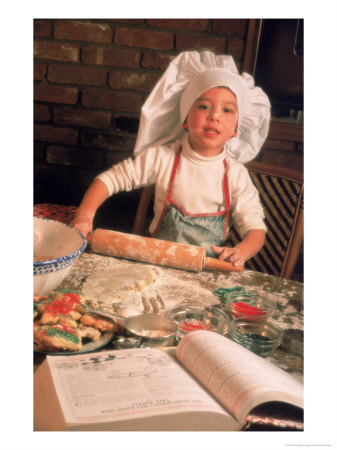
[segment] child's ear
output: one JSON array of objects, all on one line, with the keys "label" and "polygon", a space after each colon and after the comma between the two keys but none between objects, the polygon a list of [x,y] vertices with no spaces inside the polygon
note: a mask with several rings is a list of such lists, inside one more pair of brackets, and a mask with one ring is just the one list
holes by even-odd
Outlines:
[{"label": "child's ear", "polygon": [[233,133],[232,137],[237,137],[237,129],[235,129]]}]

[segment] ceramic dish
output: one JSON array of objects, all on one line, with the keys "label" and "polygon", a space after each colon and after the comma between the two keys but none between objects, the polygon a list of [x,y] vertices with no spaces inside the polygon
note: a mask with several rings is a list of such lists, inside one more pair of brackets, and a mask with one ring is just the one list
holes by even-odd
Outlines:
[{"label": "ceramic dish", "polygon": [[34,285],[34,296],[42,296],[49,293],[58,287],[68,273],[73,264],[85,249],[87,244],[85,237],[76,229],[68,225],[48,219],[38,218],[34,217],[34,259],[33,263]]}]

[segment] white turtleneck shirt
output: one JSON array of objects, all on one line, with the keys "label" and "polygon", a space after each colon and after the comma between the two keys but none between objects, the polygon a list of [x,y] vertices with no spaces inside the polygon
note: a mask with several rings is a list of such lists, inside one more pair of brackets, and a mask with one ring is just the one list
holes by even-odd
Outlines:
[{"label": "white turtleneck shirt", "polygon": [[149,228],[150,234],[155,230],[164,206],[168,191],[171,172],[174,160],[178,149],[182,144],[182,152],[173,185],[172,201],[185,211],[192,214],[200,214],[215,213],[225,209],[225,203],[223,181],[225,169],[224,161],[226,157],[228,168],[228,179],[231,204],[230,219],[235,221],[242,238],[249,230],[258,229],[267,230],[263,220],[264,215],[258,192],[253,184],[246,168],[241,164],[226,155],[226,148],[218,155],[211,157],[203,157],[190,147],[187,135],[182,141],[178,141],[169,146],[162,146],[150,148],[133,158],[129,158],[119,163],[97,176],[106,186],[110,196],[120,191],[128,191],[148,185],[155,184],[154,218]]}]

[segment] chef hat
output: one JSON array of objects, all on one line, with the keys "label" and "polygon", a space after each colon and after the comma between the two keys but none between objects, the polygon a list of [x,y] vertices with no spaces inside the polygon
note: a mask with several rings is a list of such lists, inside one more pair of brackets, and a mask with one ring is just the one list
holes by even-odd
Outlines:
[{"label": "chef hat", "polygon": [[267,136],[270,117],[270,105],[268,97],[260,88],[254,86],[254,79],[247,73],[239,75],[232,57],[228,55],[217,56],[208,50],[204,52],[190,51],[183,52],[173,59],[144,104],[142,109],[138,134],[134,152],[137,154],[152,146],[166,145],[182,137],[185,132],[181,127],[192,105],[202,92],[217,86],[226,86],[236,95],[238,106],[238,135],[226,142],[227,154],[242,163],[248,162],[256,156]]}]

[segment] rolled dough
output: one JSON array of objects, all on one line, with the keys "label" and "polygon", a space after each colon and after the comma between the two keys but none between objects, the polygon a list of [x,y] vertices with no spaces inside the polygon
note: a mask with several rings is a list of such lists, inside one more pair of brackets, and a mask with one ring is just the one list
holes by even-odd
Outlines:
[{"label": "rolled dough", "polygon": [[121,307],[126,306],[131,306],[142,312],[144,308],[143,298],[145,291],[154,286],[161,276],[161,271],[158,267],[143,265],[145,266],[128,265],[111,268],[95,272],[88,276],[81,289],[83,294],[92,306],[106,309],[115,312]]}]

